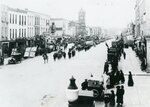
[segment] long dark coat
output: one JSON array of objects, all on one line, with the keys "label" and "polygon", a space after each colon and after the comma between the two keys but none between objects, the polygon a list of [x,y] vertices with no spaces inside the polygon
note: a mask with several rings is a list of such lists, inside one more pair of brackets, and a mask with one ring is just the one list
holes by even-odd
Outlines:
[{"label": "long dark coat", "polygon": [[131,72],[128,77],[128,86],[133,86],[134,84]]},{"label": "long dark coat", "polygon": [[113,92],[110,97],[110,106],[114,106],[115,104],[115,94]]}]

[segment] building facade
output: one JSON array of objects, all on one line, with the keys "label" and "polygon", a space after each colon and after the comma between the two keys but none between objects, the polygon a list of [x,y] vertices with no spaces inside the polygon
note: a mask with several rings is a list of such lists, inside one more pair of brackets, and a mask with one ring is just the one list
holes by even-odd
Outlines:
[{"label": "building facade", "polygon": [[70,21],[68,27],[68,32],[69,30],[68,35],[74,37],[77,35],[77,27],[78,23],[74,21]]},{"label": "building facade", "polygon": [[52,18],[51,21],[51,25],[54,24],[55,26],[55,34],[53,35],[60,36],[65,36],[69,35],[70,31],[69,33],[69,21],[65,19],[59,18]]},{"label": "building facade", "polygon": [[86,27],[86,34],[87,36],[91,36],[92,34],[92,28],[90,27]]},{"label": "building facade", "polygon": [[1,40],[1,34],[2,36],[1,31],[1,21],[2,23],[1,19],[2,15],[1,12],[2,14],[1,9],[2,9],[1,6],[1,2],[0,4],[0,42]]},{"label": "building facade", "polygon": [[146,36],[150,35],[150,1],[148,0],[138,0],[136,1],[135,10],[135,35],[136,37],[141,36]]},{"label": "building facade", "polygon": [[79,12],[78,17],[78,34],[76,35],[82,35],[82,36],[86,35],[86,30],[85,17],[85,12],[82,8]]},{"label": "building facade", "polygon": [[50,16],[42,14],[39,16],[41,16],[40,19],[40,34],[46,33],[50,33]]},{"label": "building facade", "polygon": [[4,5],[1,5],[0,12],[1,16],[0,14],[0,24],[1,28],[0,26],[1,33],[0,34],[1,34],[0,39],[2,41],[6,41],[8,38],[8,6]]},{"label": "building facade", "polygon": [[27,14],[27,38],[33,38],[31,37],[35,36],[35,16],[33,12],[29,11],[26,9],[28,11]]},{"label": "building facade", "polygon": [[40,35],[40,15],[36,13],[35,16],[35,26],[34,24],[35,28],[35,35]]},{"label": "building facade", "polygon": [[36,12],[30,11],[27,9],[26,8],[27,12],[27,14],[28,22],[27,20],[28,25],[27,23],[28,30],[27,28],[28,36],[29,38],[30,36],[30,38],[35,36],[38,35],[43,35],[49,33],[50,33],[50,16],[40,13]]},{"label": "building facade", "polygon": [[93,36],[102,37],[102,31],[101,27],[94,26],[96,27],[86,27],[86,35],[89,36]]},{"label": "building facade", "polygon": [[8,39],[9,40],[14,40],[18,38],[26,38],[27,36],[27,11],[19,9],[11,8],[9,6],[8,10],[9,8],[8,15],[9,22],[8,29],[8,36],[9,34]]}]

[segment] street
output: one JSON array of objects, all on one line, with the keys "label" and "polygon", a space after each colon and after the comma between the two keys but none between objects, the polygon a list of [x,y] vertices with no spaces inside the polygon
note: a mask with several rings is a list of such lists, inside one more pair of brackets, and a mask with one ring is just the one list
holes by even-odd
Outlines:
[{"label": "street", "polygon": [[[83,82],[85,78],[89,78],[91,74],[91,73],[95,76],[96,76],[100,77],[103,71],[104,62],[106,59],[106,49],[107,49],[104,43],[103,43],[95,47],[92,47],[89,51],[85,52],[86,51],[77,52],[75,57],[69,60],[68,58],[59,60],[53,61],[52,54],[49,54],[49,62],[48,64],[44,64],[42,56],[40,56],[30,59],[28,59],[19,64],[13,65],[7,65],[1,66],[0,73],[0,95],[4,97],[0,97],[0,106],[3,107],[39,107],[43,106],[54,107],[66,107],[67,103],[67,101],[65,95],[65,91],[69,84],[69,79],[70,79],[72,75],[76,78],[76,82],[79,89],[80,89],[81,85],[80,87],[81,82]],[[48,101],[42,100],[45,95],[49,97]]]},{"label": "street", "polygon": [[[89,51],[85,51],[77,52],[75,57],[74,57],[69,60],[68,57],[65,59],[56,60],[55,62],[53,61],[52,54],[53,53],[49,54],[49,63],[44,64],[42,57],[43,56],[39,56],[31,59],[24,60],[22,63],[14,65],[5,65],[0,67],[0,105],[2,107],[67,107],[67,100],[65,94],[66,89],[69,84],[69,80],[73,75],[76,79],[76,83],[79,89],[81,89],[81,83],[84,79],[89,78],[92,73],[95,78],[100,78],[101,74],[103,73],[104,63],[106,59],[107,48],[104,42],[94,47],[92,47]],[[126,75],[125,88],[124,103],[125,107],[141,107],[145,107],[149,103],[149,99],[150,79],[144,71],[140,71],[140,66],[136,66],[140,63],[139,62],[133,51],[129,48],[130,49],[125,49],[126,55],[127,53],[127,58],[124,60],[122,56],[119,66],[124,72],[125,74],[128,74],[128,70],[131,70],[133,74],[143,74],[147,76],[133,76],[134,82],[135,83],[134,87],[127,87],[127,75]]]},{"label": "street", "polygon": [[150,0],[70,0],[22,0],[0,0],[0,107],[77,107],[81,106],[104,107],[148,107],[150,104],[150,26]]}]

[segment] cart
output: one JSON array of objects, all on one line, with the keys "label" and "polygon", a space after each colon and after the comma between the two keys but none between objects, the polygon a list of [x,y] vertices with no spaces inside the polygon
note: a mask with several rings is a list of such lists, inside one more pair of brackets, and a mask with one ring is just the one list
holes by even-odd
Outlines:
[{"label": "cart", "polygon": [[104,90],[105,90],[104,86],[104,82],[102,78],[100,79],[94,79],[94,77],[93,77],[89,79],[88,79],[86,84],[87,84],[86,88],[84,87],[82,87],[82,89],[91,91],[92,90],[94,94],[94,100],[97,100],[102,101],[104,98]]},{"label": "cart", "polygon": [[12,58],[8,61],[8,64],[14,64],[21,63],[22,58],[22,54],[20,53],[16,53],[12,55],[11,54]]}]

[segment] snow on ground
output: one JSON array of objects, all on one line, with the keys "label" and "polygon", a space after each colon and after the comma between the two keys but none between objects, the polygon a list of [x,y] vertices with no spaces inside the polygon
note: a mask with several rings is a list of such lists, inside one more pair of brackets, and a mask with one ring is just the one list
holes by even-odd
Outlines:
[{"label": "snow on ground", "polygon": [[67,101],[65,95],[65,91],[69,84],[69,79],[71,78],[72,74],[76,79],[77,86],[80,88],[81,82],[83,82],[85,78],[89,78],[89,77],[91,73],[95,76],[100,77],[103,71],[104,63],[105,59],[106,61],[106,56],[107,48],[105,45],[105,43],[101,43],[101,44],[91,48],[89,51],[85,52],[86,51],[77,52],[75,57],[69,60],[68,57],[65,59],[58,60],[54,62],[52,58],[52,54],[53,53],[49,54],[49,63],[45,65],[41,56],[25,60],[21,63],[16,65],[12,65],[2,66],[0,69],[0,102],[0,107],[67,107]]},{"label": "snow on ground", "polygon": [[[67,100],[65,94],[66,89],[69,84],[69,80],[73,74],[76,79],[76,83],[79,89],[81,88],[81,83],[85,79],[90,77],[91,73],[93,74],[94,78],[100,78],[102,73],[103,73],[104,63],[106,61],[107,53],[107,48],[104,42],[94,47],[93,47],[87,52],[83,51],[79,52],[76,52],[76,56],[69,60],[68,57],[65,59],[57,60],[54,62],[52,57],[52,53],[48,55],[49,57],[49,64],[44,64],[42,56],[37,57],[25,60],[22,63],[14,65],[5,65],[0,67],[0,107],[67,107]],[[127,75],[126,80],[125,87],[126,91],[125,96],[125,107],[137,106],[144,105],[144,103],[148,103],[148,101],[149,97],[143,94],[149,93],[150,86],[148,85],[150,80],[148,76],[146,77],[133,77],[135,81],[135,86],[132,88],[126,86],[127,82]],[[130,49],[125,49],[126,54],[126,61],[122,57],[119,65],[123,71],[127,74],[130,69],[134,73],[144,73],[140,69],[139,62],[138,58],[135,57],[135,53]],[[133,99],[129,97],[132,94],[137,97]],[[143,86],[144,92],[141,89]],[[108,44],[110,47],[110,40]]]},{"label": "snow on ground", "polygon": [[119,68],[122,69],[125,74],[128,74],[130,70],[134,75],[134,73],[137,74],[146,74],[146,72],[142,72],[140,66],[141,68],[141,62],[137,56],[136,55],[135,51],[131,50],[133,49],[129,47],[128,49],[124,49],[124,50],[126,54],[126,59],[123,58],[123,56],[122,54],[121,60],[119,64]]}]

